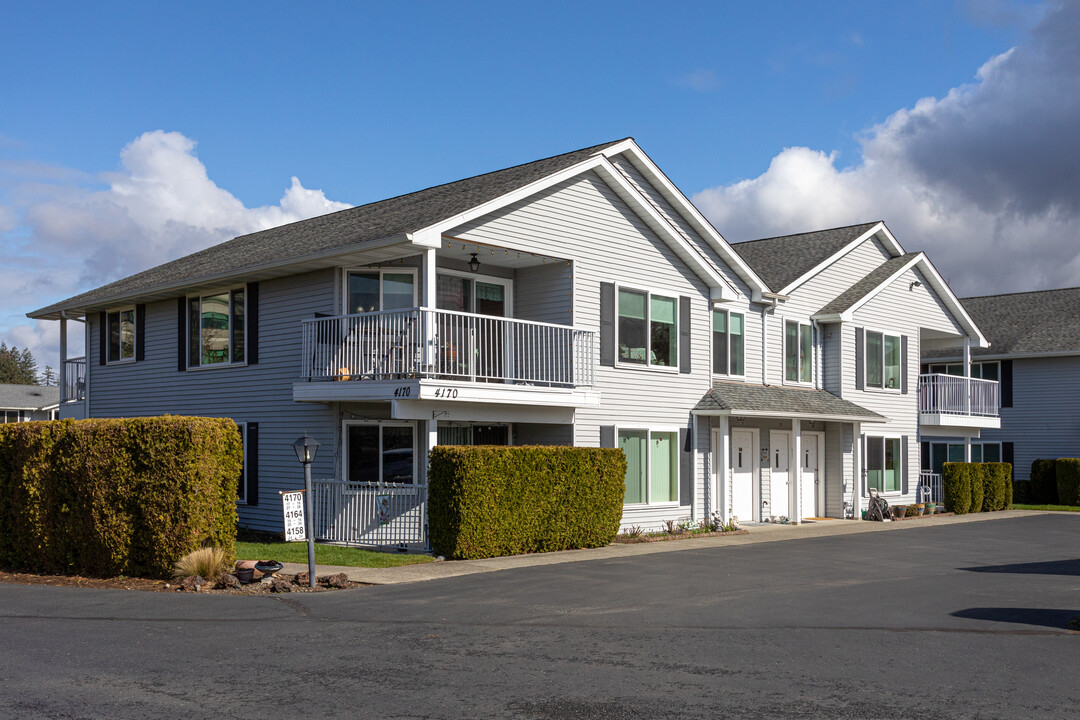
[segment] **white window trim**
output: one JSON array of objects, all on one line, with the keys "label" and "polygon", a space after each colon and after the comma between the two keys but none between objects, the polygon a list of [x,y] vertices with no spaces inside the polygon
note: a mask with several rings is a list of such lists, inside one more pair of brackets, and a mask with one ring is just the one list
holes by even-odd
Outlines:
[{"label": "white window trim", "polygon": [[243,491],[242,495],[238,493],[236,500],[237,504],[241,504],[246,505],[248,500],[248,477],[247,473],[248,467],[248,451],[247,422],[234,421],[239,429],[241,437],[242,447],[242,471],[239,486]]},{"label": "white window trim", "polygon": [[[653,372],[659,372],[673,374],[679,374],[682,361],[680,343],[680,324],[681,294],[671,291],[656,291],[638,286],[615,284],[614,322],[615,338],[615,367],[624,368]],[[622,289],[632,292],[645,293],[646,327],[649,339],[649,345],[645,364],[625,362],[620,359],[619,317],[619,294]],[[676,362],[673,366],[653,364],[651,360],[652,351],[651,340],[651,300],[653,295],[675,300],[675,324],[673,341],[676,346]]]},{"label": "white window trim", "polygon": [[419,287],[418,268],[409,266],[402,266],[389,268],[342,268],[342,287],[341,306],[343,315],[354,314],[349,312],[349,275],[353,273],[379,274],[379,311],[382,311],[383,289],[384,282],[383,278],[385,274],[409,274],[413,276],[413,292],[412,307],[419,307],[418,295]]},{"label": "white window trim", "polygon": [[[889,331],[876,328],[863,327],[863,346],[862,350],[863,368],[863,387],[864,391],[892,394],[901,394],[904,382],[903,373],[903,343],[902,334],[894,331]],[[885,368],[884,357],[884,339],[886,335],[897,339],[900,348],[899,379],[899,386],[895,388],[884,387]],[[882,387],[869,385],[867,366],[869,356],[868,343],[870,333],[882,334]]]},{"label": "white window trim", "polygon": [[[900,441],[899,464],[900,491],[877,491],[882,497],[902,497],[905,474],[907,467],[907,459],[904,455],[903,448],[904,433],[882,432],[875,434],[865,433],[862,437],[861,459],[863,480],[862,494],[864,498],[869,497],[871,492],[868,477],[869,469],[867,465],[869,439],[874,438],[883,440],[890,439]],[[884,445],[882,458],[884,462]],[[824,462],[820,458],[819,463]],[[884,476],[882,482],[884,483]]]},{"label": "white window trim", "polygon": [[418,423],[409,421],[379,420],[358,420],[350,419],[342,421],[341,429],[341,468],[340,477],[345,481],[351,481],[348,477],[349,465],[349,451],[348,428],[352,426],[376,426],[380,428],[379,437],[379,467],[377,472],[378,482],[382,484],[383,440],[382,427],[407,427],[413,430],[413,476],[412,487],[420,485],[418,474],[420,470],[418,446],[420,441]]},{"label": "white window trim", "polygon": [[[619,448],[619,435],[621,431],[646,431],[646,503],[623,503],[624,508],[632,509],[659,508],[678,508],[690,506],[688,501],[685,505],[681,496],[681,479],[682,465],[679,444],[679,432],[682,428],[677,426],[659,425],[637,425],[629,424],[615,427],[615,447]],[[651,494],[651,472],[652,432],[669,432],[675,434],[675,443],[676,489],[680,497],[678,501],[669,501],[654,503],[648,501]]]},{"label": "white window trim", "polygon": [[[714,376],[728,378],[745,379],[746,375],[747,324],[746,322],[747,312],[741,309],[737,311],[733,309],[723,308],[711,308],[709,318],[709,339],[710,343],[709,356],[710,373]],[[728,373],[717,373],[713,366],[714,353],[713,340],[714,331],[712,329],[713,313],[722,312],[727,315],[728,354],[727,359]],[[732,313],[739,314],[743,317],[743,355],[742,362],[743,372],[739,374],[730,373],[731,358],[730,353],[731,342],[730,317]]]},{"label": "white window trim", "polygon": [[[817,364],[817,344],[813,325],[809,320],[805,320],[781,316],[781,322],[782,352],[780,366],[781,377],[784,385],[807,387],[813,387]],[[799,335],[797,342],[801,341],[802,327],[809,328],[811,340],[811,355],[810,359],[811,367],[810,374],[812,378],[808,381],[786,379],[786,371],[787,340],[786,327],[788,323],[796,323],[799,327]],[[802,364],[800,360],[797,365],[797,376],[801,378]],[[796,357],[798,361],[799,356],[797,344],[796,349]]]},{"label": "white window trim", "polygon": [[[107,311],[105,315],[106,328],[105,329],[106,343],[105,352],[107,365],[114,365],[132,363],[136,362],[137,357],[138,337],[139,327],[138,329],[137,311],[134,305],[130,305]],[[109,316],[113,314],[119,314],[127,311],[131,311],[133,318],[133,345],[131,357],[114,359],[111,356],[111,329],[109,326]]]},{"label": "white window trim", "polygon": [[[509,318],[513,317],[513,309],[514,283],[512,279],[489,275],[479,272],[475,273],[443,268],[436,268],[436,278],[440,275],[452,276],[476,280],[490,284],[503,285],[505,302],[505,317]],[[465,311],[475,315],[475,286],[474,284],[473,303],[473,310]],[[434,301],[437,307],[437,296]]]},{"label": "white window trim", "polygon": [[[186,362],[186,370],[190,372],[197,372],[225,368],[241,368],[247,366],[248,351],[250,344],[248,313],[250,298],[248,284],[210,290],[193,295],[186,296],[187,319],[185,333],[187,339],[186,348],[187,353]],[[229,342],[229,361],[220,363],[191,365],[191,300],[199,299],[201,316],[201,298],[222,293],[228,294],[230,299],[228,336]],[[242,288],[244,293],[244,360],[240,362],[232,362],[232,323],[233,319],[232,302],[232,293]]]}]

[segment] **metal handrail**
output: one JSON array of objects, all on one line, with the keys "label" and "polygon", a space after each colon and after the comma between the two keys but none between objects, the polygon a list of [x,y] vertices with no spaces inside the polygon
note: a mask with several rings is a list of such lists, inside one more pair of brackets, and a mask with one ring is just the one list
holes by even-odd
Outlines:
[{"label": "metal handrail", "polygon": [[919,409],[921,413],[994,417],[999,416],[999,385],[997,381],[935,373],[919,375]]}]

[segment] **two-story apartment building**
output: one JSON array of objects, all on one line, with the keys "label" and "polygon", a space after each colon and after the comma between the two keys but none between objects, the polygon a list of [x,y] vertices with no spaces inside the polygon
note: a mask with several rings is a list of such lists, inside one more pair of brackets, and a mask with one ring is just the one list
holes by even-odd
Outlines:
[{"label": "two-story apartment building", "polygon": [[[315,461],[317,522],[323,537],[356,542],[423,544],[427,452],[437,444],[564,444],[621,447],[629,459],[623,524],[647,526],[687,518],[841,515],[844,491],[851,497],[866,457],[874,483],[901,495],[914,493],[910,462],[894,463],[897,453],[915,453],[914,363],[897,371],[893,359],[920,352],[919,333],[945,343],[984,342],[948,289],[921,255],[906,256],[880,222],[813,248],[776,239],[732,248],[631,139],[624,139],[244,236],[30,313],[44,319],[85,321],[85,373],[64,373],[63,397],[81,382],[64,415],[98,417],[169,413],[232,417],[245,438],[245,470],[239,488],[241,522],[254,528],[280,529],[279,491],[296,488],[302,475],[289,444],[305,431],[324,444]],[[919,298],[916,310],[888,312],[891,303],[910,298]],[[923,281],[919,293],[907,289],[908,274]]]},{"label": "two-story apartment building", "polygon": [[1028,480],[1032,462],[1038,458],[1080,457],[1080,416],[1075,409],[1080,397],[1080,287],[1051,290],[964,298],[960,301],[991,342],[990,347],[971,349],[966,366],[963,353],[935,348],[922,354],[922,372],[955,383],[967,375],[972,383],[996,381],[1000,384],[1000,424],[987,426],[976,436],[959,437],[924,432],[922,447],[922,466],[925,473],[940,474],[943,461],[1000,461],[1013,463],[1015,480]]}]

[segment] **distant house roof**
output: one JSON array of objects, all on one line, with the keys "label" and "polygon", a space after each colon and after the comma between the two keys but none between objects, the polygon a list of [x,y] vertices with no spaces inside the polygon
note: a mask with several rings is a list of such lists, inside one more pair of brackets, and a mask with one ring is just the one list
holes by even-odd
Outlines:
[{"label": "distant house roof", "polygon": [[0,410],[38,410],[59,404],[59,388],[17,384],[0,384]]},{"label": "distant house roof", "polygon": [[839,315],[852,307],[913,260],[919,257],[923,253],[908,253],[884,262],[839,295],[814,315]]},{"label": "distant house roof", "polygon": [[838,228],[748,241],[733,244],[733,248],[770,287],[777,293],[880,223],[872,222]]},{"label": "distant house roof", "polygon": [[512,192],[555,173],[569,168],[622,141],[617,140],[411,193],[238,237],[29,313],[34,318],[57,316],[60,311],[126,297],[164,285],[186,280],[197,281],[203,278],[287,261],[298,256],[340,250],[346,252],[352,246],[422,229]]},{"label": "distant house roof", "polygon": [[[1055,353],[1080,353],[1080,287],[964,298],[961,303],[991,343],[990,347],[972,349],[972,355],[1005,355]],[[923,358],[952,357],[957,356],[956,350],[924,351]]]},{"label": "distant house roof", "polygon": [[794,417],[821,420],[839,420],[866,422],[886,422],[887,418],[823,390],[757,385],[729,382],[717,382],[696,405],[692,412],[703,415],[734,415],[780,417]]}]

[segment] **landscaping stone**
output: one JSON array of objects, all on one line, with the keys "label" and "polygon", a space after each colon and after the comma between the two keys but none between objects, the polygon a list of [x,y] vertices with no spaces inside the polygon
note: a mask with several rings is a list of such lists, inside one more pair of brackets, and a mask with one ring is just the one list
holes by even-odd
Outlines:
[{"label": "landscaping stone", "polygon": [[283,578],[273,577],[270,583],[272,592],[277,593],[285,593],[293,591],[291,583]]},{"label": "landscaping stone", "polygon": [[236,589],[240,587],[240,583],[237,577],[233,574],[225,573],[220,579],[218,585],[219,588],[232,589]]},{"label": "landscaping stone", "polygon": [[187,592],[198,592],[200,588],[207,584],[206,580],[200,576],[196,575],[183,578],[179,585],[180,589]]},{"label": "landscaping stone", "polygon": [[309,573],[305,571],[297,573],[294,577],[293,581],[296,585],[303,586],[309,586],[310,577]]},{"label": "landscaping stone", "polygon": [[345,573],[338,573],[327,576],[324,580],[327,586],[331,588],[341,589],[349,587],[349,581]]}]

